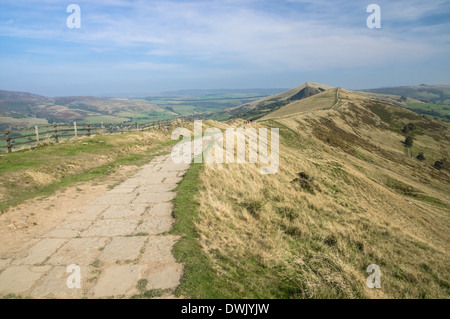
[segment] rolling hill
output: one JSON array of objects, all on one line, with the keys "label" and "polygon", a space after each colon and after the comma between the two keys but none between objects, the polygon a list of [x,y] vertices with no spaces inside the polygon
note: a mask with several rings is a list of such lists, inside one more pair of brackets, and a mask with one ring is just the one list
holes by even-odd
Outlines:
[{"label": "rolling hill", "polygon": [[[199,208],[187,215],[178,209],[176,216],[181,219],[180,224],[191,218],[194,236],[182,239],[178,247],[180,260],[187,263],[189,271],[186,281],[180,288],[180,293],[198,298],[209,296],[222,298],[450,298],[449,245],[450,239],[450,173],[448,159],[450,148],[450,125],[423,116],[396,105],[365,97],[343,89],[329,90],[283,106],[246,126],[246,128],[278,128],[280,132],[279,171],[272,175],[261,175],[260,168],[265,163],[219,164],[204,164],[202,169],[193,167],[198,176],[198,195],[191,199]],[[377,264],[381,270],[381,289],[370,289],[366,286],[367,266]],[[182,252],[192,246],[189,256],[196,255],[195,261]],[[410,147],[404,142],[409,136],[414,141]],[[240,126],[240,122],[230,120],[229,125]],[[190,247],[189,238],[195,238]],[[190,186],[196,182],[189,179]]]},{"label": "rolling hill", "polygon": [[[174,200],[174,215],[177,219],[172,232],[180,238],[172,251],[178,262],[185,264],[185,272],[177,292],[178,296],[197,298],[450,298],[450,254],[448,248],[450,240],[450,166],[448,160],[450,149],[450,124],[425,117],[397,105],[366,97],[346,89],[306,85],[253,103],[256,107],[270,101],[287,102],[274,110],[264,111],[259,119],[246,125],[246,129],[279,128],[279,168],[276,174],[262,175],[260,169],[268,162],[222,164],[216,163],[192,164],[177,188],[178,195]],[[144,164],[154,151],[173,144],[166,131],[140,132],[76,139],[57,144],[50,143],[34,150],[0,156],[3,170],[0,187],[4,208],[34,196],[48,194],[65,185],[82,186],[78,184],[96,177],[101,179],[123,165]],[[367,266],[377,264],[381,270],[381,289],[371,289],[366,286]],[[242,120],[219,122],[204,121],[205,127],[224,129],[242,127]],[[80,106],[76,100],[67,99],[64,103]],[[186,126],[192,132],[193,124]],[[412,142],[406,143],[408,136]]]},{"label": "rolling hill", "polygon": [[176,113],[169,111],[146,100],[114,99],[84,96],[68,97],[46,97],[29,93],[5,91],[0,91],[0,128],[13,127],[19,128],[29,126],[29,124],[41,124],[49,122],[67,122],[71,121],[112,122],[129,121],[135,119],[151,117],[165,117],[176,116]]},{"label": "rolling hill", "polygon": [[450,86],[432,86],[423,84],[419,86],[411,86],[371,89],[362,91],[358,91],[358,93],[368,97],[403,106],[408,109],[430,117],[448,122],[450,122]]},{"label": "rolling hill", "polygon": [[371,89],[362,90],[360,91],[380,94],[384,94],[402,96],[413,99],[428,103],[446,104],[450,104],[450,86],[436,85],[429,85],[424,84],[417,86],[408,86],[394,87]]},{"label": "rolling hill", "polygon": [[145,122],[181,116],[188,116],[199,114],[213,113],[245,103],[250,103],[261,98],[282,91],[278,89],[246,89],[244,90],[191,90],[168,92],[141,98],[105,98],[89,96],[49,97],[23,92],[0,91],[0,131],[9,128],[22,128],[50,122],[63,122],[76,121],[98,123],[102,121],[106,123],[113,122]]},{"label": "rolling hill", "polygon": [[225,118],[234,118],[257,119],[283,106],[298,100],[300,100],[325,91],[333,88],[332,87],[325,85],[310,82],[306,82],[297,87],[278,94],[266,97],[232,108],[226,110],[219,115]]},{"label": "rolling hill", "polygon": [[[356,95],[404,107],[417,113],[445,121],[450,122],[450,107],[446,104],[439,103],[447,103],[450,96],[450,86],[426,86],[424,85],[416,87],[405,87],[351,91]],[[313,103],[314,99],[304,103],[300,103],[301,100],[306,99],[318,94],[324,94],[322,97],[326,96],[325,92],[335,88],[322,84],[306,82],[299,86],[281,93],[269,96],[215,113],[210,115],[211,119],[224,120],[234,118],[241,118],[253,120],[265,117],[266,115],[279,109],[285,110],[269,116],[280,116],[281,112],[286,112],[285,106],[290,105],[289,108],[298,112],[302,112],[309,109],[308,103]],[[320,104],[316,106],[311,105],[312,109],[321,108]]]}]

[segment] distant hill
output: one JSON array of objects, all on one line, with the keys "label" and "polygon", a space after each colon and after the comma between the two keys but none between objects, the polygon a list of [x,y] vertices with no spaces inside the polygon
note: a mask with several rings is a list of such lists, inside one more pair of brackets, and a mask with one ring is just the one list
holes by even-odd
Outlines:
[{"label": "distant hill", "polygon": [[30,93],[0,90],[0,131],[8,128],[12,129],[28,127],[34,125],[51,123],[56,122],[69,122],[76,121],[96,123],[102,122],[107,123],[112,122],[145,121],[163,119],[181,115],[164,105],[159,105],[143,99],[128,99],[106,98],[86,96],[48,97]]},{"label": "distant hill", "polygon": [[73,122],[71,121],[98,123],[121,122],[144,122],[181,116],[199,115],[208,113],[212,113],[243,104],[252,102],[268,95],[279,93],[283,89],[243,89],[241,90],[191,90],[167,92],[157,96],[152,96],[141,99],[117,98],[107,98],[88,96],[47,97],[24,92],[0,91],[0,130],[28,128],[34,125],[56,122]]},{"label": "distant hill", "polygon": [[390,94],[376,93],[369,92],[363,91],[353,91],[354,93],[370,98],[393,104],[400,106],[406,107],[411,104],[424,104],[425,102],[419,100],[404,96]]},{"label": "distant hill", "polygon": [[[281,93],[269,96],[228,109],[211,115],[215,119],[222,119],[239,118],[255,120],[262,118],[267,118],[283,116],[291,114],[330,108],[337,102],[336,97],[336,89],[327,85],[309,82],[306,82],[299,86]],[[361,91],[351,91],[355,96],[359,96],[392,104],[406,108],[420,114],[437,119],[445,121],[450,121],[450,107],[445,104],[438,104],[443,102],[447,103],[450,102],[450,86],[432,86],[423,85],[415,87],[404,87],[380,89],[373,89]]]},{"label": "distant hill", "polygon": [[[197,237],[202,239],[200,247],[211,266],[211,284],[203,290],[204,281],[192,279],[181,288],[184,294],[198,299],[214,290],[219,298],[283,298],[287,299],[340,298],[449,298],[450,268],[443,265],[450,265],[450,225],[448,216],[450,212],[450,124],[425,117],[400,106],[364,96],[341,88],[333,88],[299,100],[289,101],[292,96],[304,96],[298,88],[275,101],[288,101],[284,105],[246,126],[245,135],[257,137],[257,129],[278,129],[276,164],[276,174],[261,175],[262,162],[250,163],[204,165],[200,172],[197,199],[193,200],[198,206],[193,224]],[[382,289],[367,289],[367,267],[372,264],[380,265]],[[229,121],[228,123],[241,127],[242,121]],[[249,159],[253,147],[246,142]],[[259,150],[267,148],[259,141]]]},{"label": "distant hill", "polygon": [[108,116],[115,119],[117,117],[111,116],[119,109],[127,109],[124,102],[119,103],[115,100],[95,97],[48,97],[24,92],[2,91],[0,93],[0,129],[4,129],[8,127],[17,128],[28,126],[31,124],[44,124],[48,122],[64,122],[78,120],[84,120],[91,117],[99,117],[106,116],[104,120],[108,120]]},{"label": "distant hill", "polygon": [[228,95],[255,95],[266,96],[270,95],[277,94],[286,90],[287,89],[275,88],[262,89],[260,88],[256,88],[252,89],[195,89],[185,90],[169,91],[148,95],[149,98],[160,97],[194,97],[208,95],[213,95],[215,96],[223,94]]},{"label": "distant hill", "polygon": [[307,98],[313,95],[332,89],[332,87],[326,85],[309,82],[306,82],[299,86],[281,93],[262,98],[255,101],[251,102],[226,110],[219,115],[230,118],[235,117],[255,120],[290,103]]},{"label": "distant hill", "polygon": [[338,98],[339,88],[329,89],[329,90],[318,93],[298,100],[292,101],[288,99],[290,103],[262,117],[262,119],[276,118],[290,116],[303,113],[326,109],[330,109],[334,106],[339,102]]},{"label": "distant hill", "polygon": [[428,85],[423,84],[418,86],[409,86],[393,87],[372,89],[360,90],[363,92],[367,92],[381,94],[385,94],[401,96],[417,100],[428,103],[446,104],[450,104],[450,86]]}]

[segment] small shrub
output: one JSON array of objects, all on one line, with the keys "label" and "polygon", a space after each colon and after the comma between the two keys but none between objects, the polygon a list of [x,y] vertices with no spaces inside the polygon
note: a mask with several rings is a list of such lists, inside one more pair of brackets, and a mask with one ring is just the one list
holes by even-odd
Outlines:
[{"label": "small shrub", "polygon": [[405,125],[402,130],[402,132],[406,134],[415,129],[415,125],[412,123],[408,123],[410,124]]},{"label": "small shrub", "polygon": [[324,243],[331,247],[336,245],[337,243],[337,239],[335,235],[330,235],[325,238]]},{"label": "small shrub", "polygon": [[283,225],[282,227],[284,232],[288,235],[295,238],[300,238],[302,234],[302,232],[300,228],[294,225],[288,224],[290,225]]},{"label": "small shrub", "polygon": [[260,212],[264,205],[264,201],[259,199],[251,199],[241,203],[241,206],[245,208],[253,217],[258,218],[259,218]]},{"label": "small shrub", "polygon": [[300,187],[308,191],[313,194],[314,194],[314,177],[309,176],[308,174],[304,172],[300,172],[299,174],[298,172],[298,178],[296,178],[291,182],[297,182],[299,183]]},{"label": "small shrub", "polygon": [[137,284],[136,287],[141,293],[145,293],[147,290],[147,288],[148,280],[144,279],[140,279]]},{"label": "small shrub", "polygon": [[404,145],[407,147],[411,147],[413,144],[413,138],[410,136],[406,137],[406,138],[404,142]]},{"label": "small shrub", "polygon": [[435,168],[439,170],[443,169],[446,165],[445,166],[446,162],[446,159],[445,158],[437,161],[436,161],[434,165],[432,166]]},{"label": "small shrub", "polygon": [[416,158],[421,161],[424,161],[425,159],[424,153],[422,152],[420,152],[417,156]]}]

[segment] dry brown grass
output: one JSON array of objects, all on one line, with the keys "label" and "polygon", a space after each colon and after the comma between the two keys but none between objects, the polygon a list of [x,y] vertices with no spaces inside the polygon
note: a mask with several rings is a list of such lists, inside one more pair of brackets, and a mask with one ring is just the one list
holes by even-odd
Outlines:
[{"label": "dry brown grass", "polygon": [[336,102],[336,93],[338,89],[331,89],[308,98],[293,102],[263,117],[262,119],[270,119],[286,117],[303,113],[309,112],[313,112],[319,110],[331,108]]},{"label": "dry brown grass", "polygon": [[[229,295],[238,297],[321,298],[449,298],[450,281],[448,245],[450,241],[449,193],[450,189],[448,172],[440,172],[403,154],[403,147],[397,140],[399,134],[388,129],[380,119],[361,105],[362,98],[351,106],[344,92],[343,101],[338,110],[319,111],[309,114],[252,124],[253,127],[263,126],[280,127],[280,169],[276,175],[260,175],[259,164],[207,164],[200,176],[202,187],[197,197],[200,204],[200,217],[197,223],[203,249],[208,254],[217,273],[228,284],[222,289],[229,289]],[[382,273],[382,289],[366,288],[366,267],[371,264],[380,265]],[[310,192],[292,182],[300,171],[314,177],[315,191]],[[427,145],[436,153],[448,150],[448,139]],[[420,195],[413,197],[406,194],[390,180],[413,187]],[[417,139],[418,147],[431,141],[424,131]],[[365,120],[353,125],[354,106]],[[323,135],[313,133],[318,130],[335,138],[336,143],[329,143]]]}]

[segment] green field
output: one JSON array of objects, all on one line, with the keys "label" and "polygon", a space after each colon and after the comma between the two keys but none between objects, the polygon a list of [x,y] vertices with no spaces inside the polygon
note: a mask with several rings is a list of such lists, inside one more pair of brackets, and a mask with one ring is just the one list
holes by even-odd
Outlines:
[{"label": "green field", "polygon": [[155,96],[144,98],[122,98],[72,97],[47,98],[28,94],[20,95],[10,92],[5,95],[5,101],[1,100],[2,96],[0,94],[0,132],[7,129],[16,130],[32,127],[37,124],[54,123],[71,123],[75,121],[79,123],[137,123],[143,123],[151,121],[168,119],[176,117],[197,115],[209,117],[226,109],[254,101],[267,95],[268,90],[257,90],[245,93],[232,91],[224,93],[222,89],[219,93],[179,92],[164,96]]},{"label": "green field", "polygon": [[415,112],[434,118],[438,119],[443,121],[450,122],[450,105],[444,104],[424,103],[422,104],[410,104],[406,106],[406,108]]}]

